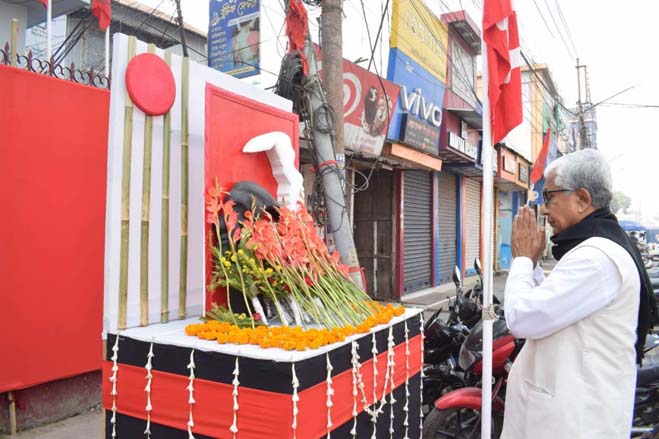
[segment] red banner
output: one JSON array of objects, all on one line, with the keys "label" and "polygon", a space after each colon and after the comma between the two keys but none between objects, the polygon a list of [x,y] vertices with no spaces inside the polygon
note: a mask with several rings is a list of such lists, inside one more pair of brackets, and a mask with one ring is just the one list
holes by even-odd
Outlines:
[{"label": "red banner", "polygon": [[27,387],[100,369],[102,356],[101,334],[102,326],[107,148],[109,92],[9,67],[0,66],[0,89],[2,93],[0,116],[4,128],[0,142],[0,203],[3,213],[0,217],[0,344],[3,361],[0,367],[0,393]]}]

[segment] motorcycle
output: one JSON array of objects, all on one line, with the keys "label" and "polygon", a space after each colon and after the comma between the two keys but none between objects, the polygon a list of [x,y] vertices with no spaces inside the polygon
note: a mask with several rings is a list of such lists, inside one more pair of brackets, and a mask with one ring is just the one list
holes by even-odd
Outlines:
[{"label": "motorcycle", "polygon": [[[466,438],[475,439],[480,437],[482,391],[479,386],[482,376],[482,338],[483,328],[481,320],[472,330],[461,346],[458,363],[465,372],[465,380],[475,384],[469,387],[464,387],[445,394],[435,401],[434,406],[424,421],[423,428],[423,439]],[[523,341],[515,339],[510,333],[503,319],[494,320],[493,329],[493,341],[492,374],[495,383],[492,392],[493,403],[492,408],[492,431],[495,438],[500,435],[503,424],[504,403],[505,395],[505,382],[513,360],[523,345]]]},{"label": "motorcycle", "polygon": [[[472,327],[477,324],[481,317],[481,306],[476,302],[482,283],[478,283],[472,290],[464,291],[459,269],[455,267],[453,277],[453,281],[456,288],[456,295],[449,305],[449,313],[446,322],[441,318],[442,308],[435,312],[427,321],[424,326],[425,339],[424,344],[424,363],[423,370],[424,374],[423,389],[424,413],[430,412],[431,404],[442,395],[455,389],[473,384],[465,381],[464,372],[458,365],[458,354],[465,339],[469,334]],[[480,262],[476,260],[475,265],[479,266]]]},{"label": "motorcycle", "polygon": [[[445,394],[435,401],[433,410],[426,416],[423,426],[423,439],[442,439],[446,438],[475,439],[480,437],[482,393],[481,387],[474,387],[461,388]],[[634,413],[631,439],[659,439],[659,352],[653,350],[659,348],[659,336],[652,334],[646,340],[645,348],[647,364],[637,370],[637,384],[634,405]],[[493,335],[492,375],[495,383],[492,392],[492,437],[496,439],[500,436],[503,425],[503,418],[505,406],[505,388],[508,373],[515,358],[523,346],[524,340],[513,339],[503,319],[494,321]],[[459,354],[459,366],[467,370],[465,380],[473,380],[469,375],[482,375],[482,324],[479,323],[465,340]],[[646,355],[652,351],[658,353],[654,355]]]},{"label": "motorcycle", "polygon": [[[659,337],[655,334],[651,334],[647,337],[645,346],[646,360],[647,364],[637,370],[637,380],[634,407],[634,414],[632,428],[632,438],[639,439],[648,439],[659,438],[659,350],[655,350],[659,345]],[[648,355],[651,351],[657,353],[654,355]]]}]

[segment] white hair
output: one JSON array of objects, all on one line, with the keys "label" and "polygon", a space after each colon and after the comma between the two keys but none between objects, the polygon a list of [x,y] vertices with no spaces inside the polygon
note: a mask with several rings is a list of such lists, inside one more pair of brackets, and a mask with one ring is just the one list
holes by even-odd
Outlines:
[{"label": "white hair", "polygon": [[584,149],[563,156],[554,161],[545,169],[544,175],[547,179],[551,173],[555,173],[555,184],[565,189],[574,190],[581,188],[586,189],[590,194],[592,201],[592,205],[597,208],[605,207],[609,207],[612,199],[612,176],[609,164],[604,156],[594,149]]}]

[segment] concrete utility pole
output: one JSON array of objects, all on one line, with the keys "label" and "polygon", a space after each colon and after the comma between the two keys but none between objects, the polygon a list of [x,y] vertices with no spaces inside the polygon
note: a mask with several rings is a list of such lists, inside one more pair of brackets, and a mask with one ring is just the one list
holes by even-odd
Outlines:
[{"label": "concrete utility pole", "polygon": [[581,98],[581,73],[580,69],[587,67],[584,65],[580,65],[578,57],[577,62],[576,70],[577,68],[578,89],[579,127],[580,139],[580,143],[581,149],[588,148],[589,144],[587,137],[587,132],[585,123],[584,119],[583,104]]},{"label": "concrete utility pole", "polygon": [[336,121],[335,143],[334,149],[341,167],[341,157],[345,153],[344,136],[343,87],[342,24],[342,0],[323,0],[321,14],[321,47],[323,64],[322,73],[322,81],[326,94],[327,102],[334,110]]},{"label": "concrete utility pole", "polygon": [[336,122],[335,141],[334,147],[344,192],[345,205],[350,217],[352,197],[350,186],[352,175],[345,167],[345,138],[344,134],[343,87],[342,24],[342,0],[323,0],[321,14],[321,47],[323,63],[322,80],[328,104],[334,109]]},{"label": "concrete utility pole", "polygon": [[336,132],[335,144],[332,143],[332,133],[320,129],[317,120],[312,128],[314,145],[313,152],[319,168],[316,172],[321,176],[330,225],[336,246],[343,262],[354,270],[350,274],[354,283],[361,288],[363,287],[358,258],[354,243],[352,227],[346,205],[340,174],[344,161],[343,119],[342,66],[342,23],[341,8],[342,0],[324,0],[322,6],[321,24],[322,34],[323,68],[323,84],[327,92],[325,101],[323,87],[317,77],[318,69],[309,34],[305,46],[305,55],[309,61],[309,70],[305,85],[311,89],[311,111],[314,115],[327,102],[334,109]]}]

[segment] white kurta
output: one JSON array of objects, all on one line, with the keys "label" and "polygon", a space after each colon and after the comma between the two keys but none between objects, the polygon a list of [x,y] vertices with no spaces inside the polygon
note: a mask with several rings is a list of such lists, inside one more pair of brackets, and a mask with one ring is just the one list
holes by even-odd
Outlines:
[{"label": "white kurta", "polygon": [[513,259],[505,290],[505,312],[507,324],[516,337],[527,339],[510,372],[506,394],[506,407],[502,439],[627,439],[630,435],[636,374],[634,346],[639,303],[640,279],[632,258],[621,246],[605,238],[590,238],[566,254],[545,280],[541,269],[534,270],[531,259],[522,257]]}]

